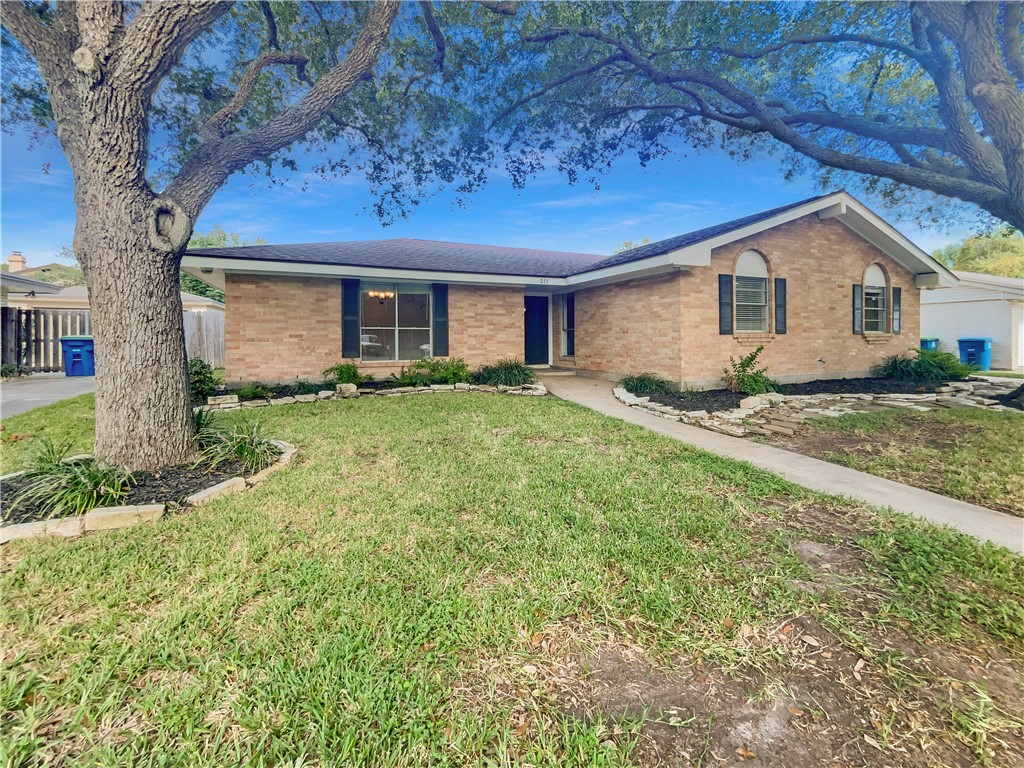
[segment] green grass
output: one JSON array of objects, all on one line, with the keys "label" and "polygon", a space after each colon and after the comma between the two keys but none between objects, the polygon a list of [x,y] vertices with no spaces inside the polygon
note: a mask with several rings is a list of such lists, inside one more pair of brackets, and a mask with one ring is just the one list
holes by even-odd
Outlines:
[{"label": "green grass", "polygon": [[71,443],[71,453],[89,453],[93,448],[94,412],[94,395],[86,394],[33,410],[4,420],[0,440],[2,447],[2,472],[6,474],[22,469],[30,448],[29,441],[34,437],[48,437],[56,444]]},{"label": "green grass", "polygon": [[979,371],[972,375],[1000,377],[1019,379],[1024,379],[1024,372],[1006,371],[995,371]]},{"label": "green grass", "polygon": [[873,474],[935,491],[944,495],[1024,516],[1024,486],[1021,482],[1021,468],[1024,464],[1024,414],[971,408],[912,413],[897,410],[847,415],[807,422],[822,430],[864,438],[862,448],[837,450],[830,460]]},{"label": "green grass", "polygon": [[[552,399],[450,394],[404,398],[372,398],[293,405],[264,411],[267,432],[302,447],[296,462],[251,491],[135,528],[77,539],[18,542],[5,549],[2,615],[8,662],[0,689],[8,764],[117,765],[628,765],[640,722],[578,718],[538,672],[611,640],[644,647],[661,665],[694,659],[710,668],[784,675],[795,662],[771,637],[793,617],[816,616],[863,638],[897,618],[916,617],[920,638],[980,642],[1008,653],[1024,653],[1024,565],[1005,551],[908,520],[824,501],[767,473],[700,452],[637,427]],[[806,536],[795,517],[807,505],[834,508],[843,519],[863,520],[863,542],[887,604],[877,617],[864,617],[839,594],[813,595],[792,586],[809,571],[789,548],[793,535]],[[86,448],[87,401],[80,399],[7,420],[12,432],[74,432]],[[564,655],[539,650],[530,640],[539,634],[559,640]],[[941,559],[953,543],[957,558]]]}]

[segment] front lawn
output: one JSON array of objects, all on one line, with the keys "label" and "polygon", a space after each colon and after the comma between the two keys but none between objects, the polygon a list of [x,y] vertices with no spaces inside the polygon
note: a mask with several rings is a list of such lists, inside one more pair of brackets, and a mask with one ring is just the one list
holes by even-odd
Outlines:
[{"label": "front lawn", "polygon": [[[1024,699],[1024,560],[960,534],[803,492],[771,475],[555,399],[446,394],[297,404],[260,411],[269,432],[302,447],[296,462],[255,489],[139,527],[76,539],[16,542],[3,548],[2,614],[6,673],[0,685],[6,764],[214,766],[705,765],[746,761],[799,768],[826,765],[1011,765],[1024,751],[1018,704]],[[4,435],[50,431],[63,404],[7,420]],[[16,463],[23,440],[5,446],[5,460]]]},{"label": "front lawn", "polygon": [[933,411],[925,413],[895,410],[853,414],[804,422],[812,428],[799,430],[795,436],[774,438],[772,442],[802,453],[849,466],[856,469],[990,508],[1024,516],[1024,485],[1021,481],[1021,469],[1024,465],[1024,414],[971,408]]}]

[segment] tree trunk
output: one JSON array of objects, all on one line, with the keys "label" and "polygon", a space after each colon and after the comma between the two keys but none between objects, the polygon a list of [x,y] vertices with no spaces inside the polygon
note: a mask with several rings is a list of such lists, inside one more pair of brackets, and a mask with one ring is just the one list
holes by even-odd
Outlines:
[{"label": "tree trunk", "polygon": [[93,185],[76,184],[77,218],[74,249],[84,269],[90,302],[96,350],[96,457],[133,470],[151,470],[186,462],[194,453],[194,430],[188,386],[182,310],[178,274],[183,244],[169,251],[154,244],[150,221],[155,217],[151,193],[140,188],[129,192],[105,180]]}]

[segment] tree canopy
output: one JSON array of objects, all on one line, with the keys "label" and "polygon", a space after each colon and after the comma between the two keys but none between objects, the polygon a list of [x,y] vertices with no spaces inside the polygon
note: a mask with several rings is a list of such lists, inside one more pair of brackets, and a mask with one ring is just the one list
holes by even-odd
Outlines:
[{"label": "tree canopy", "polygon": [[[246,240],[236,233],[229,233],[217,224],[211,229],[205,232],[195,232],[189,243],[188,248],[215,248],[265,244],[266,240],[262,237]],[[225,298],[224,292],[205,283],[193,276],[181,271],[180,282],[182,291],[224,302]]]},{"label": "tree canopy", "polygon": [[1024,278],[1024,234],[1005,225],[939,249],[933,255],[940,262],[955,270],[1009,277]]},{"label": "tree canopy", "polygon": [[943,213],[934,196],[967,202],[1022,229],[1024,225],[1024,63],[1020,2],[821,3],[635,3],[552,3],[536,7],[520,30],[527,55],[514,59],[516,70],[493,95],[520,180],[544,166],[557,165],[570,175],[597,174],[626,151],[646,163],[677,148],[680,138],[696,149],[719,145],[740,160],[781,150],[784,176],[817,165],[823,187],[846,185],[870,190],[906,214],[910,197],[923,218]]}]

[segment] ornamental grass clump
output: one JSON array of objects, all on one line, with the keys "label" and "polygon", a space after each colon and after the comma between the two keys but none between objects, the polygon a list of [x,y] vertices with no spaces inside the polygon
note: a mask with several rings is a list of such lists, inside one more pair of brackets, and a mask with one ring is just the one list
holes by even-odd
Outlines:
[{"label": "ornamental grass clump", "polygon": [[224,428],[215,420],[197,433],[196,440],[201,449],[201,456],[197,464],[206,464],[212,468],[227,462],[241,461],[249,472],[255,473],[273,464],[283,454],[280,446],[265,436],[262,422],[253,418]]},{"label": "ornamental grass clump", "polygon": [[874,369],[875,375],[884,379],[907,381],[931,381],[964,380],[978,370],[977,366],[961,363],[956,355],[936,350],[916,349],[913,357],[902,355],[891,355],[884,358],[881,364]]},{"label": "ornamental grass clump", "polygon": [[34,505],[47,517],[61,517],[82,514],[96,507],[117,506],[126,498],[135,479],[127,470],[91,459],[69,460],[72,442],[54,443],[50,438],[41,438],[30,448],[26,469],[19,480],[19,490],[8,511],[12,512],[22,505]]},{"label": "ornamental grass clump", "polygon": [[521,360],[512,358],[505,358],[491,365],[482,366],[473,373],[472,377],[473,383],[491,386],[504,386],[515,387],[534,383],[536,379],[534,371]]},{"label": "ornamental grass clump", "polygon": [[678,391],[676,386],[668,380],[650,372],[644,372],[637,375],[627,376],[619,381],[619,386],[634,395],[643,396],[665,394],[672,394]]}]

